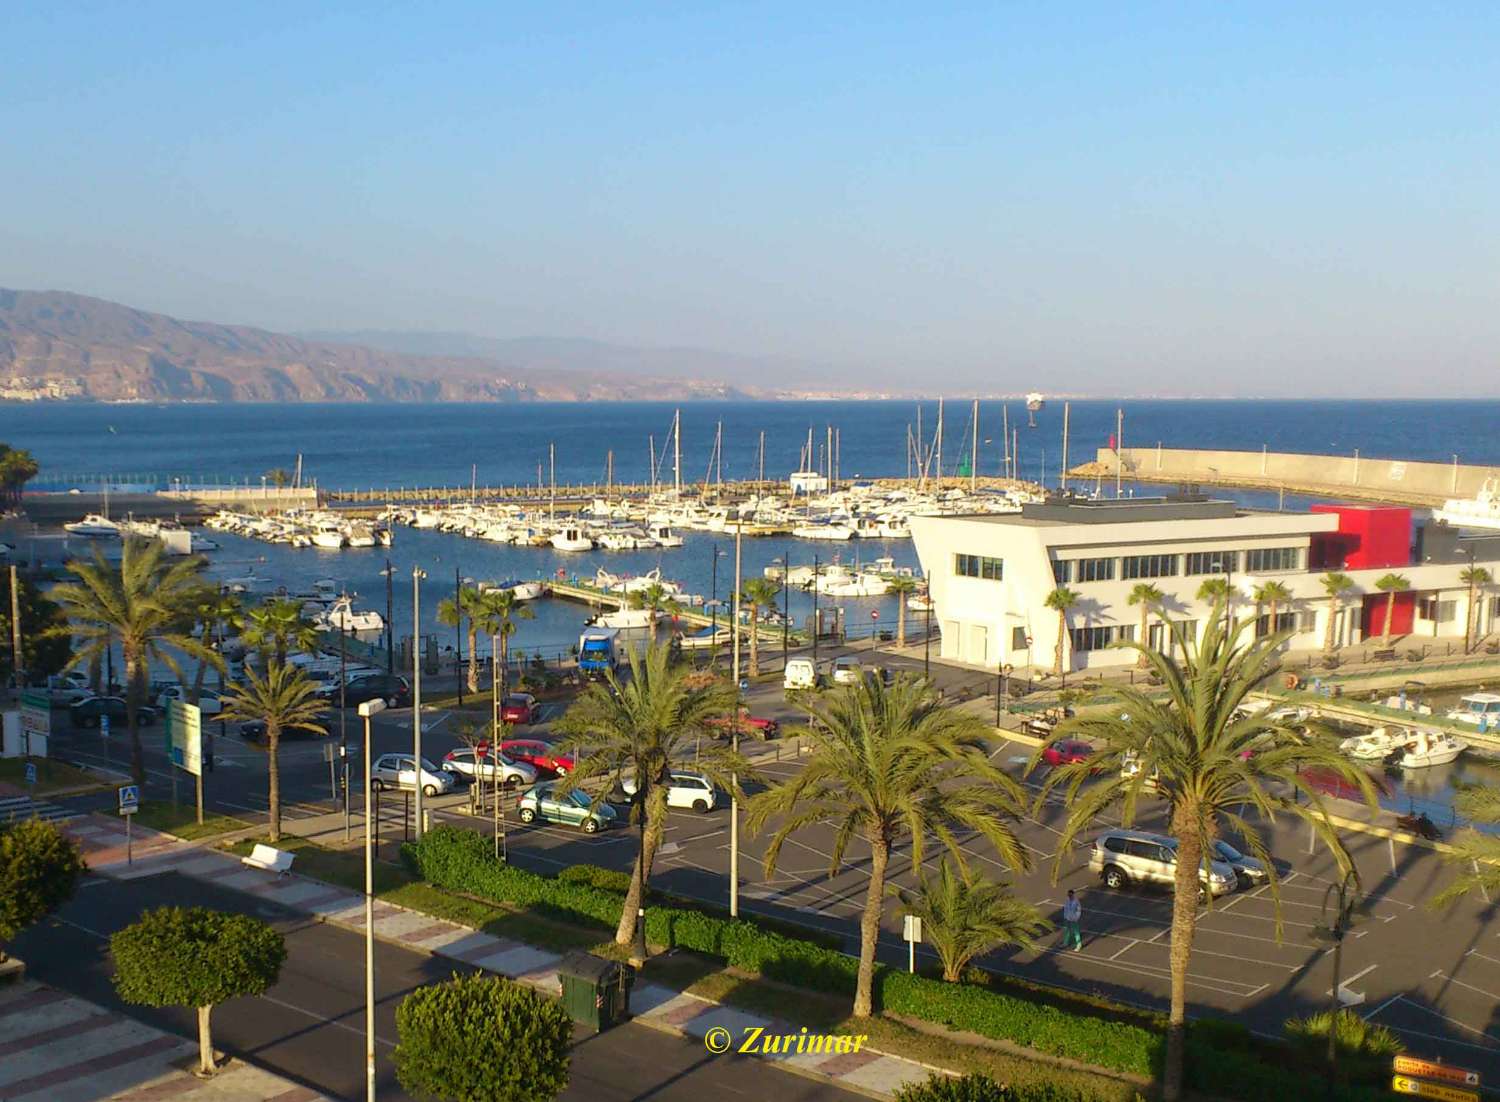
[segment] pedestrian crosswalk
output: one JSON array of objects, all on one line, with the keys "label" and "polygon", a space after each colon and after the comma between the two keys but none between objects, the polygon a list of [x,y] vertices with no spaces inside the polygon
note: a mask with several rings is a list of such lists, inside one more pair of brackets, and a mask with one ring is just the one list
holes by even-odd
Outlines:
[{"label": "pedestrian crosswalk", "polygon": [[34,801],[24,796],[19,797],[0,797],[0,824],[34,817],[51,822],[60,823],[79,817],[84,813],[42,800]]}]

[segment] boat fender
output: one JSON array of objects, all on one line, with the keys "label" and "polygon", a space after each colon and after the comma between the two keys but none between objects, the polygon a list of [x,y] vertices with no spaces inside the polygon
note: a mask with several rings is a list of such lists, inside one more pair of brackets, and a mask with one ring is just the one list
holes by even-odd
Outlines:
[{"label": "boat fender", "polygon": [[1301,678],[1294,672],[1287,672],[1283,679],[1283,683],[1286,689],[1291,690],[1297,690],[1302,684]]}]

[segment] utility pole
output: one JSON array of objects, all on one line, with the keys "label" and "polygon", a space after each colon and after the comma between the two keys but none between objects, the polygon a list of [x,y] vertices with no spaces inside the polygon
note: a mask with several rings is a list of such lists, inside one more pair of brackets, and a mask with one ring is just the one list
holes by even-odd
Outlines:
[{"label": "utility pole", "polygon": [[383,572],[386,585],[386,630],[387,674],[394,677],[394,634],[393,611],[393,580],[394,570],[387,555]]},{"label": "utility pole", "polygon": [[420,715],[421,703],[420,583],[426,576],[425,572],[415,565],[412,570],[413,598],[413,678],[412,695],[413,735],[414,803],[415,815],[414,836],[419,843],[423,836],[423,815],[422,732]]},{"label": "utility pole", "polygon": [[[736,524],[735,559],[735,583],[733,605],[733,621],[732,672],[734,681],[735,711],[731,725],[733,752],[738,755],[740,719],[740,651],[741,567],[742,519]],[[732,774],[730,834],[730,917],[739,917],[739,811],[737,795],[737,774]]]},{"label": "utility pole", "polygon": [[13,651],[13,678],[16,694],[18,698],[25,683],[23,670],[24,662],[22,647],[22,633],[20,611],[18,573],[16,565],[12,563],[9,568],[11,615],[11,640]]},{"label": "utility pole", "polygon": [[[459,567],[455,564],[455,581],[454,598],[456,615],[455,620],[455,672],[458,684],[457,693],[458,707],[463,707],[463,695],[465,680],[465,672],[462,668],[463,664],[462,644],[463,640],[462,623],[463,616],[462,595],[462,585]],[[473,661],[472,654],[469,662]]]}]

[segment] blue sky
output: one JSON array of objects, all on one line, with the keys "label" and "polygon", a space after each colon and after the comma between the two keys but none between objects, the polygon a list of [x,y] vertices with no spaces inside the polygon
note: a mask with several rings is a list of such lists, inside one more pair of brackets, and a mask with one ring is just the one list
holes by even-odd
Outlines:
[{"label": "blue sky", "polygon": [[279,328],[457,329],[496,336],[557,335],[805,358],[873,379],[932,378],[934,392],[1013,388],[1103,394],[1500,394],[1500,127],[1496,120],[1500,9],[1493,5],[1005,5],[546,5],[22,3],[6,5],[7,64],[0,68],[0,286],[76,290],[182,316]]}]

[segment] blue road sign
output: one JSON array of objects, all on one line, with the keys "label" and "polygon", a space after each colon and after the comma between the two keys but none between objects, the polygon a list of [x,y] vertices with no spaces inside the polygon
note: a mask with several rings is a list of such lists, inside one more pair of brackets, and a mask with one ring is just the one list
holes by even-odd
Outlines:
[{"label": "blue road sign", "polygon": [[126,785],[118,788],[119,813],[123,815],[133,814],[138,811],[140,791],[138,785]]},{"label": "blue road sign", "polygon": [[25,783],[29,785],[35,785],[37,782],[37,769],[35,763],[27,762],[24,769]]},{"label": "blue road sign", "polygon": [[110,720],[108,714],[101,714],[100,719],[100,731],[102,739],[108,739],[110,731]]}]

